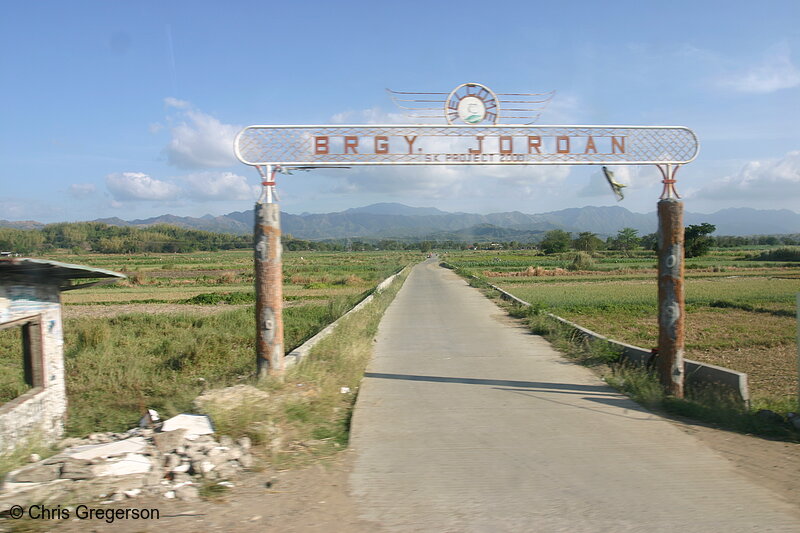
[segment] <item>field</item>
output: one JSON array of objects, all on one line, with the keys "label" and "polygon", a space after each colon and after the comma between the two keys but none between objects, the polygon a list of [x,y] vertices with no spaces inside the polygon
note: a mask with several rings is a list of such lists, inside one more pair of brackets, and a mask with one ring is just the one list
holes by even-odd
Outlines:
[{"label": "field", "polygon": [[[115,284],[63,292],[66,370],[69,399],[68,434],[81,436],[94,431],[118,431],[135,425],[144,407],[152,407],[167,417],[190,408],[192,399],[205,389],[249,381],[255,372],[253,271],[251,251],[228,251],[179,254],[81,255],[59,254],[43,258],[119,271],[129,278]],[[286,351],[292,350],[350,308],[384,278],[420,257],[416,252],[288,252],[284,254],[285,339]],[[13,398],[23,391],[18,332],[4,331],[0,333],[0,404]]]},{"label": "field", "polygon": [[[743,260],[755,254],[754,250],[713,251],[709,256],[687,260],[685,283],[686,309],[686,357],[748,373],[754,402],[781,403],[797,396],[796,295],[800,290],[800,264]],[[470,252],[449,253],[445,260],[494,284],[531,303],[611,338],[646,348],[656,347],[658,334],[657,307],[656,260],[653,253],[641,251],[630,257],[608,252],[597,254],[591,270],[569,271],[575,252],[552,256],[533,255],[530,251],[506,252]]]}]

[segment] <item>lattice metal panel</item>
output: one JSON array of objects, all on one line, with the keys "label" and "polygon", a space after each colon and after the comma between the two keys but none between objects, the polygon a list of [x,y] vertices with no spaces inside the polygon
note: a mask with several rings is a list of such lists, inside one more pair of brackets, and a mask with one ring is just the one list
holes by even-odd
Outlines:
[{"label": "lattice metal panel", "polygon": [[699,147],[695,134],[686,127],[589,126],[446,126],[346,125],[342,126],[251,126],[240,132],[235,141],[235,152],[241,162],[251,165],[315,166],[351,165],[474,165],[609,164],[685,164],[697,157]]}]

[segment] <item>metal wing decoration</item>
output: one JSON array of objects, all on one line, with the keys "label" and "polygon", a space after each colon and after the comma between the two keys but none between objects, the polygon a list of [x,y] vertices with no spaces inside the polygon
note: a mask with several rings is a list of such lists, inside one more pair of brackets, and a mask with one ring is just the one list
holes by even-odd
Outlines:
[{"label": "metal wing decoration", "polygon": [[448,105],[452,105],[453,101],[457,102],[467,96],[491,96],[492,104],[496,106],[494,113],[495,118],[494,122],[498,124],[519,124],[524,125],[536,123],[543,111],[555,95],[555,91],[540,93],[494,93],[484,86],[476,83],[468,83],[460,86],[451,92],[426,92],[398,91],[386,89],[395,105],[402,110],[405,115],[414,119],[441,119],[448,114]]},{"label": "metal wing decoration", "polygon": [[602,170],[606,179],[610,186],[618,201],[624,200],[624,195],[621,189],[627,186],[625,185],[614,181],[614,173],[605,166],[603,166]]}]

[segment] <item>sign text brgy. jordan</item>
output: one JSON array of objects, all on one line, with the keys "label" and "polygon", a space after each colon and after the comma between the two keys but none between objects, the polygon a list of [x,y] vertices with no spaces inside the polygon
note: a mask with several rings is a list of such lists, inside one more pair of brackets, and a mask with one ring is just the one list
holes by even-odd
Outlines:
[{"label": "sign text brgy. jordan", "polygon": [[484,86],[477,84],[465,84],[455,89],[443,102],[443,110],[447,125],[414,125],[250,126],[241,131],[235,141],[235,153],[243,163],[256,166],[275,165],[285,167],[297,166],[386,165],[458,165],[625,164],[684,164],[693,160],[698,154],[697,138],[689,128],[675,126],[541,126],[501,124],[503,99]]},{"label": "sign text brgy. jordan", "polygon": [[697,141],[691,130],[680,127],[589,126],[385,126],[249,126],[237,136],[236,150],[239,160],[250,165],[276,164],[281,166],[371,165],[544,164],[684,164],[694,159],[697,153]]}]

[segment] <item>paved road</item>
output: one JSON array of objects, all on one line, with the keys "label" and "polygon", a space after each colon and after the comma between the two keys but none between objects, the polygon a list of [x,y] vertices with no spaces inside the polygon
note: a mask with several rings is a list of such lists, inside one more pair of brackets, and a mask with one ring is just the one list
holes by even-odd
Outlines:
[{"label": "paved road", "polygon": [[800,531],[800,510],[736,473],[729,462],[666,421],[650,413],[601,383],[589,370],[562,360],[546,341],[509,322],[495,305],[451,272],[429,260],[415,267],[381,323],[373,359],[359,394],[353,422],[352,444],[356,457],[349,484],[363,518],[380,524],[384,531],[457,532],[725,532]]}]

